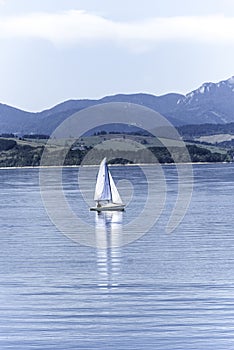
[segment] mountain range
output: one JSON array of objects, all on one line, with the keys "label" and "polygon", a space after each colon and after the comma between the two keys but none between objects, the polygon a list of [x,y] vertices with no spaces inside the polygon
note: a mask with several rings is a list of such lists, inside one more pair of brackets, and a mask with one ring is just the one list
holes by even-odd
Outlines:
[{"label": "mountain range", "polygon": [[0,133],[28,134],[32,133],[49,135],[61,122],[74,113],[88,107],[104,103],[115,102],[125,102],[138,104],[153,109],[166,117],[174,126],[178,126],[196,124],[224,124],[234,122],[234,76],[218,83],[205,83],[197,89],[185,95],[173,93],[166,94],[161,96],[156,96],[149,94],[142,93],[132,94],[120,94],[112,96],[107,96],[98,100],[85,99],[81,100],[69,100],[59,104],[50,109],[34,113],[21,110],[4,104],[0,104]]}]

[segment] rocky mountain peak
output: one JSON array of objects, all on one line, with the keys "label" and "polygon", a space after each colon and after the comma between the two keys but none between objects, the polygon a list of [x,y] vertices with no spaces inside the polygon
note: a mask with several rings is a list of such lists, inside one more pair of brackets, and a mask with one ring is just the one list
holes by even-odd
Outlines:
[{"label": "rocky mountain peak", "polygon": [[225,98],[223,99],[229,98],[233,98],[234,101],[234,76],[233,76],[229,78],[229,79],[218,82],[219,83],[207,82],[203,83],[200,87],[190,92],[180,99],[178,100],[177,105],[181,106],[182,105],[195,105],[203,103],[203,102],[208,103],[215,102],[216,99]]}]

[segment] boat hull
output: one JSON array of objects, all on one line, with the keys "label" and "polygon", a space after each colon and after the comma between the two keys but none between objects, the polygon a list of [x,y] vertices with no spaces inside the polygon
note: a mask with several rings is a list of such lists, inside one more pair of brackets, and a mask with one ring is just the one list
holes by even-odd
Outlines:
[{"label": "boat hull", "polygon": [[109,204],[108,202],[108,204],[100,206],[92,207],[91,206],[90,211],[99,211],[97,212],[106,211],[124,211],[125,205],[117,204]]}]

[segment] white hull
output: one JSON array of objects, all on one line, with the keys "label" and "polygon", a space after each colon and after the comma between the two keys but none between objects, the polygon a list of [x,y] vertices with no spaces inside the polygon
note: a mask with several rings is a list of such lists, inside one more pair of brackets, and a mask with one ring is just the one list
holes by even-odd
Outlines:
[{"label": "white hull", "polygon": [[108,203],[106,204],[101,206],[91,207],[90,210],[93,211],[99,211],[97,212],[106,211],[124,211],[125,205],[121,204]]}]

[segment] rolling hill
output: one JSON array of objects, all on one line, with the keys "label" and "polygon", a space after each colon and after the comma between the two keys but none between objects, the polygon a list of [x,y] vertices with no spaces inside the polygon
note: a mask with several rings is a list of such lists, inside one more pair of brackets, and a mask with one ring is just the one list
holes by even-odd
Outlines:
[{"label": "rolling hill", "polygon": [[194,124],[224,124],[234,122],[234,77],[217,83],[205,83],[197,89],[185,95],[171,93],[161,96],[156,96],[142,93],[134,94],[120,94],[112,96],[107,96],[97,100],[91,100],[87,99],[79,100],[69,100],[41,112],[33,113],[21,110],[4,104],[0,104],[0,134],[5,133],[23,134],[36,133],[49,135],[61,122],[74,113],[88,107],[105,103],[116,102],[122,102],[133,103],[150,108],[162,114],[175,126],[180,126]]}]

